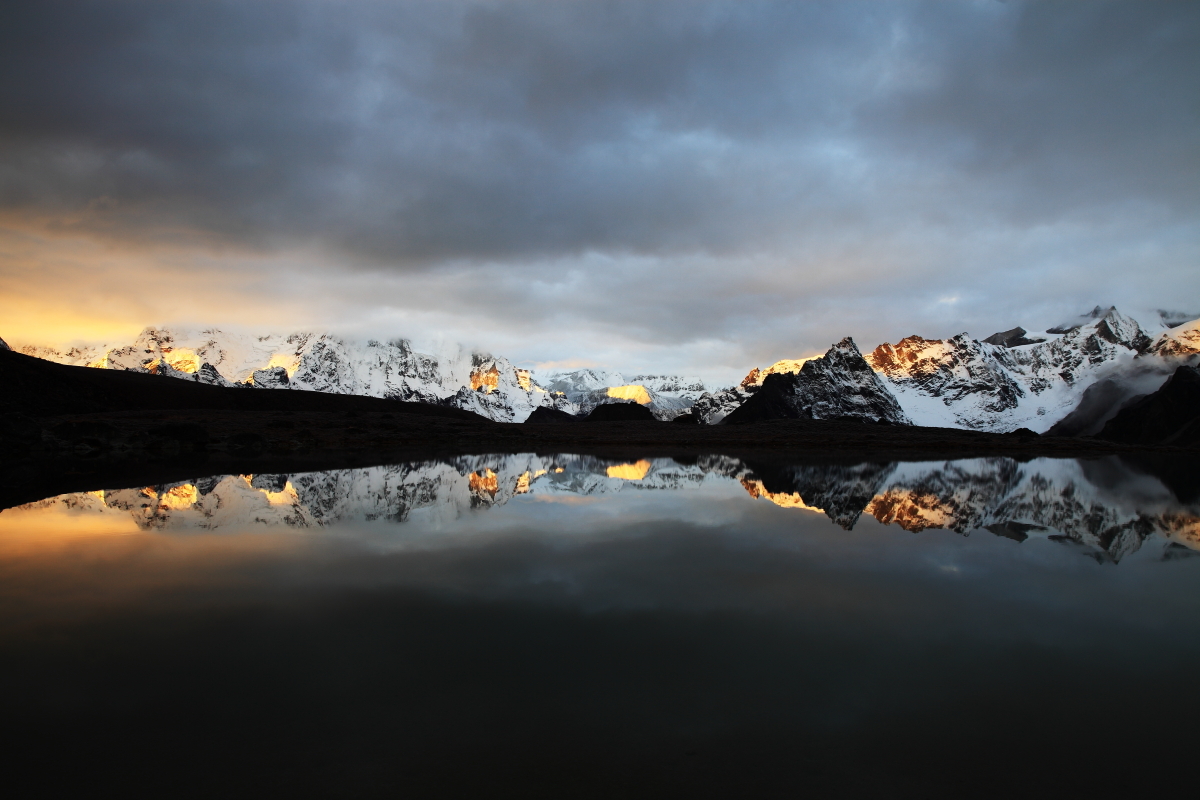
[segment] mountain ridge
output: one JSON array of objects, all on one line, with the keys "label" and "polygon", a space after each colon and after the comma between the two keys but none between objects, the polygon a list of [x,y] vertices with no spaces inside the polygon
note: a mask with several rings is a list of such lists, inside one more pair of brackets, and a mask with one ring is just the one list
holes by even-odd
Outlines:
[{"label": "mountain ridge", "polygon": [[[778,401],[786,384],[794,397],[824,393],[828,405],[841,392],[860,397],[865,386],[843,360],[839,369],[807,366],[827,358],[842,342],[822,356],[780,360],[765,368],[753,367],[739,384],[711,391],[700,378],[586,368],[537,376],[503,357],[453,346],[435,354],[419,353],[407,339],[351,341],[330,334],[304,332],[253,337],[210,328],[194,334],[153,327],[146,329],[129,345],[68,348],[23,347],[20,352],[60,363],[138,372],[228,387],[300,389],[339,394],[355,394],[460,408],[498,422],[523,422],[539,406],[583,417],[602,404],[632,400],[649,409],[656,419],[668,420],[690,412],[692,418],[709,424],[722,423],[768,386]],[[1200,319],[1184,320],[1178,312],[1157,312],[1146,326],[1112,306],[1093,310],[1040,332],[1017,326],[980,340],[963,333],[941,340],[912,335],[858,354],[883,384],[870,388],[875,404],[842,403],[842,417],[1005,433],[1022,428],[1065,435],[1094,435],[1123,407],[1160,388],[1179,365],[1200,362]],[[794,403],[759,400],[740,416],[800,413]],[[805,373],[819,377],[796,382],[771,378]]]}]

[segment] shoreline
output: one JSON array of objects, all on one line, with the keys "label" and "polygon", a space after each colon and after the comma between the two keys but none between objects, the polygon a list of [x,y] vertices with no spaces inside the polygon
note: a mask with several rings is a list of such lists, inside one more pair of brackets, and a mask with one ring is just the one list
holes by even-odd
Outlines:
[{"label": "shoreline", "polygon": [[351,412],[273,412],[183,409],[175,411],[133,411],[10,418],[0,470],[0,509],[70,492],[168,483],[201,475],[304,472],[356,468],[457,456],[530,452],[587,454],[619,461],[650,457],[690,458],[717,453],[764,464],[845,463],[946,460],[981,457],[1102,459],[1114,455],[1190,489],[1187,466],[1195,459],[1195,449],[1128,445],[1096,440],[884,425],[852,421],[779,420],[732,426],[677,425],[659,422],[582,422],[566,424],[521,424],[387,411]]}]

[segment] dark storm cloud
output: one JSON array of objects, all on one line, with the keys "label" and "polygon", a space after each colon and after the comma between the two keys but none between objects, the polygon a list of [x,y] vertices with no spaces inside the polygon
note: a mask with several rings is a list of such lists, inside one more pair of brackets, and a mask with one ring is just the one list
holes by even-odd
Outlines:
[{"label": "dark storm cloud", "polygon": [[642,252],[735,248],[878,214],[876,190],[914,168],[952,193],[978,193],[975,174],[996,180],[999,208],[1037,221],[1105,194],[1127,199],[1131,192],[1190,213],[1197,201],[1197,8],[1189,4],[1008,6],[998,4],[866,5],[639,3],[385,4],[37,3],[10,14],[1,43],[5,206],[82,217],[77,223],[128,235],[183,228],[261,243],[307,237],[390,260],[544,255],[590,249]]},{"label": "dark storm cloud", "polygon": [[409,273],[429,269],[468,284],[478,275],[524,319],[621,326],[658,341],[689,341],[701,336],[782,341],[812,349],[851,332],[863,338],[1011,327],[1015,315],[1050,297],[1067,310],[1136,297],[1148,303],[1200,302],[1194,282],[1180,286],[1195,267],[1200,180],[1200,6],[1193,3],[969,3],[570,2],[282,3],[27,3],[6,13],[0,37],[0,215],[132,244],[165,241],[325,253],[326,263],[297,267],[318,276],[333,265]]},{"label": "dark storm cloud", "polygon": [[785,146],[840,112],[815,77],[837,75],[869,54],[869,41],[825,9],[657,4],[428,4],[402,6],[255,4],[114,4],[30,7],[8,30],[5,103],[6,205],[87,214],[83,224],[141,230],[184,227],[252,240],[311,235],[348,249],[400,260],[545,254],[592,248],[644,251],[734,244],[793,212],[799,186],[775,180],[776,167],[742,141],[767,138]]}]

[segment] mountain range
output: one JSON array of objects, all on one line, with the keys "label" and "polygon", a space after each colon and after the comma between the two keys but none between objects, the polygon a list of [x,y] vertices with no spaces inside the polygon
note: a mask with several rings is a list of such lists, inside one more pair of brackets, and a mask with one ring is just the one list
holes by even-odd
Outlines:
[{"label": "mountain range", "polygon": [[304,473],[212,476],[157,486],[69,494],[22,506],[26,509],[62,505],[83,513],[129,514],[142,529],[172,530],[242,528],[251,523],[312,529],[347,520],[403,522],[419,515],[431,530],[443,530],[446,523],[469,511],[503,505],[520,496],[597,496],[620,492],[699,489],[708,481],[735,481],[753,498],[767,500],[781,507],[822,514],[847,532],[865,515],[914,533],[942,528],[964,535],[980,530],[1019,541],[1040,537],[1077,545],[1098,561],[1116,562],[1155,539],[1162,546],[1164,559],[1200,552],[1200,521],[1193,498],[1181,498],[1157,478],[1134,471],[1117,457],[1086,461],[1041,458],[1026,462],[1000,457],[931,462],[895,462],[850,464],[758,465],[727,456],[703,456],[684,463],[665,457],[625,463],[586,455],[524,454],[478,455],[376,467]]},{"label": "mountain range", "polygon": [[1064,435],[1092,435],[1123,409],[1159,389],[1179,367],[1200,363],[1200,319],[1160,311],[1137,320],[1113,308],[1098,307],[1078,318],[1038,331],[1017,327],[977,340],[965,333],[946,339],[928,339],[915,335],[862,352],[848,336],[819,357],[783,360],[764,368],[753,368],[737,386],[710,389],[700,378],[581,369],[536,375],[503,357],[449,346],[436,353],[418,353],[408,340],[354,342],[328,333],[304,332],[256,337],[210,329],[194,333],[147,327],[132,343],[59,349],[31,346],[21,352],[63,364],[136,371],[230,387],[308,390],[363,395],[457,407],[500,422],[524,422],[538,406],[583,416],[604,402],[635,402],[645,406],[665,421],[688,412],[700,423],[733,423],[780,417],[865,419],[890,424],[963,428],[1003,433],[1020,429]]}]

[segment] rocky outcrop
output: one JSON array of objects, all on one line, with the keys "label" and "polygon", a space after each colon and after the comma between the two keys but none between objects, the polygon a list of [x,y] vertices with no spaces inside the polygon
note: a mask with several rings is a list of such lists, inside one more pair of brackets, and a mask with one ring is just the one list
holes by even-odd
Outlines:
[{"label": "rocky outcrop", "polygon": [[254,387],[261,388],[287,388],[290,383],[288,373],[284,367],[278,366],[254,371],[249,381]]},{"label": "rocky outcrop", "polygon": [[560,410],[546,406],[541,406],[535,409],[525,421],[526,424],[572,424],[578,421],[578,417]]},{"label": "rocky outcrop", "polygon": [[779,373],[768,375],[759,389],[744,403],[724,419],[724,424],[736,424],[782,418],[815,419],[854,419],[895,424],[911,424],[893,395],[863,357],[851,338],[847,337],[829,349],[823,357],[807,360],[798,373]]},{"label": "rocky outcrop", "polygon": [[709,424],[717,424],[748,400],[759,388],[759,384],[752,384],[750,388],[743,384],[715,392],[702,394],[694,403],[690,411],[703,422]]},{"label": "rocky outcrop", "polygon": [[598,405],[585,417],[583,421],[592,422],[645,421],[659,421],[651,410],[642,405],[635,402],[615,402]]},{"label": "rocky outcrop", "polygon": [[1010,330],[996,333],[982,340],[985,343],[1009,348],[1033,344],[1045,341],[1045,338],[1026,338],[1027,331],[1023,328],[1018,326]]}]

